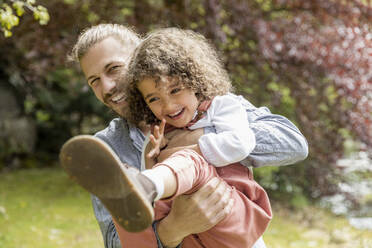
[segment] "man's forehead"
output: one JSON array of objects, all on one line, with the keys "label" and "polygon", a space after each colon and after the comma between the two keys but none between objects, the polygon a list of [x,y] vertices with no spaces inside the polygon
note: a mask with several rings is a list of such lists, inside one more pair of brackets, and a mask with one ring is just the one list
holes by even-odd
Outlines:
[{"label": "man's forehead", "polygon": [[120,61],[124,59],[125,60],[128,58],[133,51],[124,45],[123,43],[116,39],[112,37],[108,37],[89,48],[85,55],[82,57],[96,57],[95,60],[100,60],[107,63],[112,62],[109,60],[116,60]]},{"label": "man's forehead", "polygon": [[129,62],[130,56],[125,53],[118,51],[114,54],[112,53],[102,54],[102,56],[97,55],[97,56],[86,57],[86,58],[81,60],[81,66],[86,78],[88,78],[94,75],[99,74],[103,72],[112,66],[118,65],[122,65],[126,66]]}]

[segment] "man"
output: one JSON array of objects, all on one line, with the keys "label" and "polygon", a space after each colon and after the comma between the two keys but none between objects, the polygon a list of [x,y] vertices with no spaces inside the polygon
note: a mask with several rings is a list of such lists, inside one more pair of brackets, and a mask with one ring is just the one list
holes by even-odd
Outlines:
[{"label": "man", "polygon": [[[90,28],[81,34],[72,52],[72,58],[80,64],[88,83],[99,100],[119,114],[121,118],[114,119],[107,128],[97,133],[96,136],[106,142],[116,153],[121,161],[136,167],[140,169],[141,154],[144,137],[144,133],[148,132],[146,126],[135,127],[125,121],[127,105],[124,94],[117,90],[116,80],[121,73],[125,72],[127,64],[133,51],[141,41],[135,33],[123,26],[112,24],[103,24]],[[231,200],[223,183],[211,182],[192,196],[182,196],[175,200],[170,214],[159,222],[153,225],[159,247],[175,247],[182,242],[183,238],[194,233],[204,232],[215,225],[226,216],[231,205]],[[242,163],[247,166],[282,165],[291,164],[304,159],[307,155],[307,142],[298,129],[288,120],[281,116],[271,114],[268,109],[252,107],[246,110],[251,128],[255,133],[257,145],[253,151]],[[109,214],[97,198],[93,197],[93,207],[102,232],[104,237],[105,247],[120,247],[115,228]],[[178,140],[182,143],[184,138],[190,136],[180,132]],[[261,238],[253,247],[265,247]],[[218,202],[211,207],[211,202]]]}]

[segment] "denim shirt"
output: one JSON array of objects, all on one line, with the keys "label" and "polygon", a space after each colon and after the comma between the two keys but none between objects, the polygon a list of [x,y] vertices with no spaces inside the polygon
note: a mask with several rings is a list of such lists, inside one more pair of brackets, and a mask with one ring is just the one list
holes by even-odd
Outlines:
[{"label": "denim shirt", "polygon": [[[295,163],[306,158],[308,154],[308,145],[305,138],[294,124],[286,118],[282,116],[273,114],[265,107],[256,108],[250,103],[242,97],[238,96],[246,108],[250,127],[254,132],[256,140],[256,146],[249,156],[241,162],[243,165],[256,167],[267,166],[281,166]],[[137,128],[131,125],[121,118],[117,118],[112,120],[107,128],[94,135],[106,142],[115,152],[123,162],[140,169],[142,147],[145,137],[143,133]],[[122,248],[114,225],[110,215],[97,197],[92,196],[92,202],[95,215],[100,227],[103,237],[105,248]],[[266,247],[261,237],[254,246],[256,248],[264,248]],[[163,247],[154,228],[155,234],[158,240],[158,248]],[[213,128],[205,128],[205,133],[213,132]]]}]

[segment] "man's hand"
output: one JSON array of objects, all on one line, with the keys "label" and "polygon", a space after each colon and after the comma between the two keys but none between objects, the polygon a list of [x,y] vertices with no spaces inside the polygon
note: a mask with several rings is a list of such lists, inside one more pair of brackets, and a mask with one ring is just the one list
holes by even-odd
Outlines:
[{"label": "man's hand", "polygon": [[227,185],[224,181],[214,178],[192,195],[182,195],[177,197],[173,202],[171,212],[158,224],[158,234],[163,244],[168,247],[176,247],[187,236],[191,234],[204,232],[215,226],[217,224],[229,214],[233,206],[234,202],[231,196],[231,187]]}]

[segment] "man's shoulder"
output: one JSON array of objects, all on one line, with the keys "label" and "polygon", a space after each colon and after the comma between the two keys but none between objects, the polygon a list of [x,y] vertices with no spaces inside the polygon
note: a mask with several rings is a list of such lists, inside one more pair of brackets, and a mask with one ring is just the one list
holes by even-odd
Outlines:
[{"label": "man's shoulder", "polygon": [[256,108],[256,107],[241,95],[237,95],[232,93],[227,93],[229,94],[221,95],[214,97],[212,104],[212,106],[218,106],[228,104],[239,104],[243,106],[244,108],[248,109],[252,109]]},{"label": "man's shoulder", "polygon": [[119,157],[121,161],[130,164],[139,168],[141,155],[141,150],[143,143],[144,136],[139,129],[128,123],[125,119],[119,118],[114,118],[109,124],[106,128],[96,133],[95,136],[103,141],[108,144]]},{"label": "man's shoulder", "polygon": [[126,143],[130,141],[129,130],[129,126],[127,122],[127,121],[122,118],[114,118],[109,124],[106,128],[96,133],[94,136],[104,141],[108,144],[113,148],[114,148],[123,142],[127,142]]},{"label": "man's shoulder", "polygon": [[109,137],[113,135],[117,135],[121,133],[129,133],[129,128],[127,122],[122,118],[116,118],[112,120],[111,120],[108,126],[104,129],[95,133],[95,136],[101,138],[105,137]]},{"label": "man's shoulder", "polygon": [[[247,100],[244,96],[240,95],[238,95],[231,93],[229,93],[220,97],[223,99],[220,101],[224,101],[224,99],[229,99],[230,101],[239,102],[246,110],[248,117],[249,121],[253,121],[255,119],[260,116],[262,117],[265,116],[272,115],[272,114],[268,108],[264,106],[260,107],[257,107]],[[226,103],[226,102],[227,101],[223,102]]]},{"label": "man's shoulder", "polygon": [[251,108],[252,108],[256,107],[243,96],[241,95],[237,95],[232,93],[228,93],[227,96],[231,99],[233,99],[240,102],[243,106]]}]

